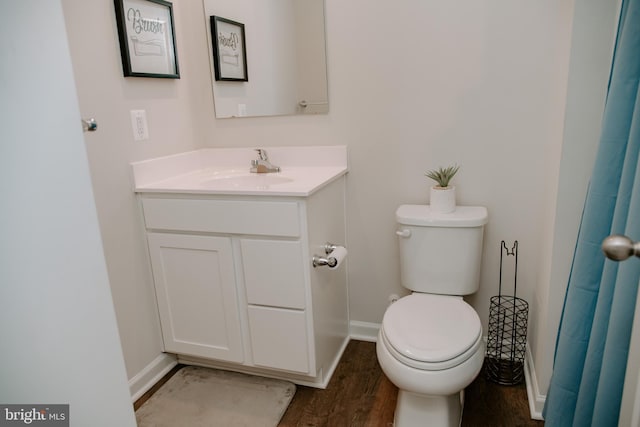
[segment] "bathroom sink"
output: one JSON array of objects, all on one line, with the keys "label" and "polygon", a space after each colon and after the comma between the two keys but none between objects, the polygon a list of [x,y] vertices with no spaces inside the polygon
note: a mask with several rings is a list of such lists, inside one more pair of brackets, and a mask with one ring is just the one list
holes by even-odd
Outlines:
[{"label": "bathroom sink", "polygon": [[287,177],[274,173],[265,174],[251,173],[243,173],[241,174],[225,174],[206,180],[201,183],[201,187],[208,189],[266,189],[272,186],[294,182],[292,178]]},{"label": "bathroom sink", "polygon": [[134,188],[137,193],[171,193],[216,195],[307,197],[347,173],[347,155],[345,146],[321,146],[317,147],[270,147],[269,151],[276,165],[280,167],[280,172],[266,173],[251,173],[250,170],[256,157],[255,149],[250,148],[209,148],[133,163]]}]

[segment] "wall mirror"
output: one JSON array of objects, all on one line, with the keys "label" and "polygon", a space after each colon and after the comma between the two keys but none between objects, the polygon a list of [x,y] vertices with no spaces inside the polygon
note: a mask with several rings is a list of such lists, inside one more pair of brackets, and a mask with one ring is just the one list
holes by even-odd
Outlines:
[{"label": "wall mirror", "polygon": [[[327,113],[329,108],[327,81],[324,0],[203,0],[207,30],[212,82],[216,118],[222,118]],[[211,33],[211,15],[243,24],[246,59],[246,81],[220,81],[215,78],[215,60],[220,61],[220,57],[214,59],[213,44],[218,41],[218,56],[224,48],[233,49],[228,39],[229,34],[219,34],[214,38]],[[231,51],[223,53],[226,68],[234,56]]]}]

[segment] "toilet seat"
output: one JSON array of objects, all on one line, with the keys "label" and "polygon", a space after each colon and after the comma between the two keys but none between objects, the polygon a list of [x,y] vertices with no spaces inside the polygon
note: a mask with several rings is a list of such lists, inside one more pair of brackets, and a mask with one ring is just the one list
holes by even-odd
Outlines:
[{"label": "toilet seat", "polygon": [[380,336],[391,354],[402,363],[421,370],[444,370],[458,365],[474,355],[482,343],[482,329],[479,317],[473,308],[460,297],[454,296],[415,293],[398,300],[387,309],[383,319]]}]

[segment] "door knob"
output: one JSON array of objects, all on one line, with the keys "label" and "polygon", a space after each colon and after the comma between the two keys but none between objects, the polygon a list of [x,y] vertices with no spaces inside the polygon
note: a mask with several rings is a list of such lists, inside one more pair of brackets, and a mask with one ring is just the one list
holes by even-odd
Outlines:
[{"label": "door knob", "polygon": [[82,119],[82,121],[83,131],[88,132],[86,131],[92,132],[96,131],[98,126],[96,121],[93,117],[88,119]]},{"label": "door knob", "polygon": [[634,242],[628,237],[621,235],[610,235],[603,240],[602,249],[606,257],[615,261],[622,261],[632,256],[640,257],[640,242]]}]

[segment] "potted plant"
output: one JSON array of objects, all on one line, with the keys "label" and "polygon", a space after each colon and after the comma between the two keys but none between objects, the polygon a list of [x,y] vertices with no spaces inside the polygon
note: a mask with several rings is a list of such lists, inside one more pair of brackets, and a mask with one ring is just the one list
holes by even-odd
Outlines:
[{"label": "potted plant", "polygon": [[430,207],[432,212],[441,213],[450,213],[454,211],[456,207],[455,192],[455,186],[449,185],[452,179],[459,169],[458,165],[457,165],[431,170],[425,173],[425,176],[434,180],[438,184],[431,187],[430,194]]}]

